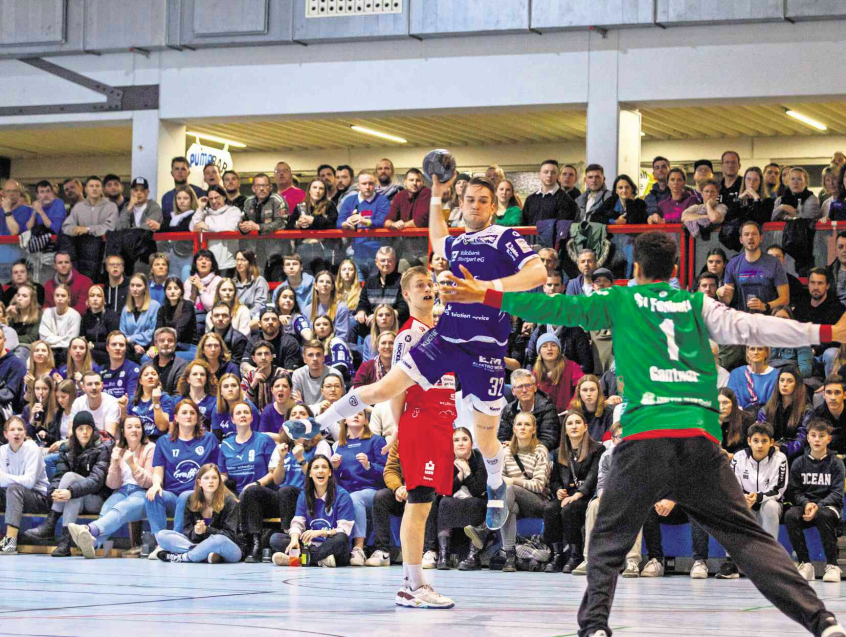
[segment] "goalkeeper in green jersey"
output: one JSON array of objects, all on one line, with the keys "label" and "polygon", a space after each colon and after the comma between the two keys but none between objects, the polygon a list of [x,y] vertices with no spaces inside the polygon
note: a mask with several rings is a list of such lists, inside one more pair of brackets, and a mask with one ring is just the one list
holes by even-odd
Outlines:
[{"label": "goalkeeper in green jersey", "polygon": [[732,310],[703,294],[673,289],[667,282],[674,272],[678,248],[672,237],[658,231],[640,235],[634,245],[634,275],[638,286],[605,289],[588,296],[546,296],[534,293],[501,293],[486,281],[474,279],[462,266],[463,279],[447,274],[450,285],[442,285],[441,293],[446,302],[481,302],[531,322],[574,326],[589,330],[612,329],[617,374],[626,378],[622,420],[623,440],[614,450],[614,465],[608,477],[593,532],[587,570],[588,584],[578,615],[580,637],[611,637],[608,619],[618,576],[626,555],[655,502],[670,497],[725,548],[741,570],[772,604],[818,637],[846,637],[845,631],[798,572],[784,548],[758,525],[746,505],[741,489],[721,450],[716,366],[708,342],[795,348],[831,341],[846,342],[846,317],[836,325],[815,325]]}]

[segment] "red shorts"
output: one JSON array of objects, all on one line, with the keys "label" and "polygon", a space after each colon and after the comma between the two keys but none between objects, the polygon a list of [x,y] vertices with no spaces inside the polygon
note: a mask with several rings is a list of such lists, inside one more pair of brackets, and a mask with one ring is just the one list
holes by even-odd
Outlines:
[{"label": "red shorts", "polygon": [[452,421],[447,422],[436,419],[429,419],[427,423],[421,418],[415,418],[407,411],[402,414],[398,427],[399,457],[407,490],[419,487],[433,487],[438,494],[448,496],[452,495],[454,459],[454,452],[452,439],[454,430]]}]

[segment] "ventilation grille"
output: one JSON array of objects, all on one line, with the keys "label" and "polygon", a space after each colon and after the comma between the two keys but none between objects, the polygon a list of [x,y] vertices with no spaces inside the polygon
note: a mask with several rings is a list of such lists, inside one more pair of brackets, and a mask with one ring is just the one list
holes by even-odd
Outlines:
[{"label": "ventilation grille", "polygon": [[306,18],[324,18],[344,16],[355,16],[402,13],[403,0],[306,0]]}]

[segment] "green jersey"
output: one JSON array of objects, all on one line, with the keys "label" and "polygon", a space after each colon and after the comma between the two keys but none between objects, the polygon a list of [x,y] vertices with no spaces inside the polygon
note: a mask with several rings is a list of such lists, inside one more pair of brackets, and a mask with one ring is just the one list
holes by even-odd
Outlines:
[{"label": "green jersey", "polygon": [[558,295],[550,297],[532,293],[507,293],[503,295],[502,310],[532,322],[563,325],[578,325],[587,330],[613,329],[613,345],[617,376],[624,379],[625,410],[621,419],[624,438],[637,438],[706,436],[719,444],[722,436],[719,418],[716,363],[710,349],[708,329],[703,319],[703,294],[674,289],[664,282],[632,287],[615,287],[595,292],[590,296]]}]

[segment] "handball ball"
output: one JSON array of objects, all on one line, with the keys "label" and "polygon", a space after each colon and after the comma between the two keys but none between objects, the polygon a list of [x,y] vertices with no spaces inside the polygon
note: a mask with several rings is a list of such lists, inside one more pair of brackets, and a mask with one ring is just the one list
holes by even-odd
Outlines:
[{"label": "handball ball", "polygon": [[433,175],[437,175],[441,183],[449,181],[455,173],[456,169],[456,162],[454,157],[450,151],[443,149],[431,150],[424,158],[423,163],[423,171],[431,181]]}]

